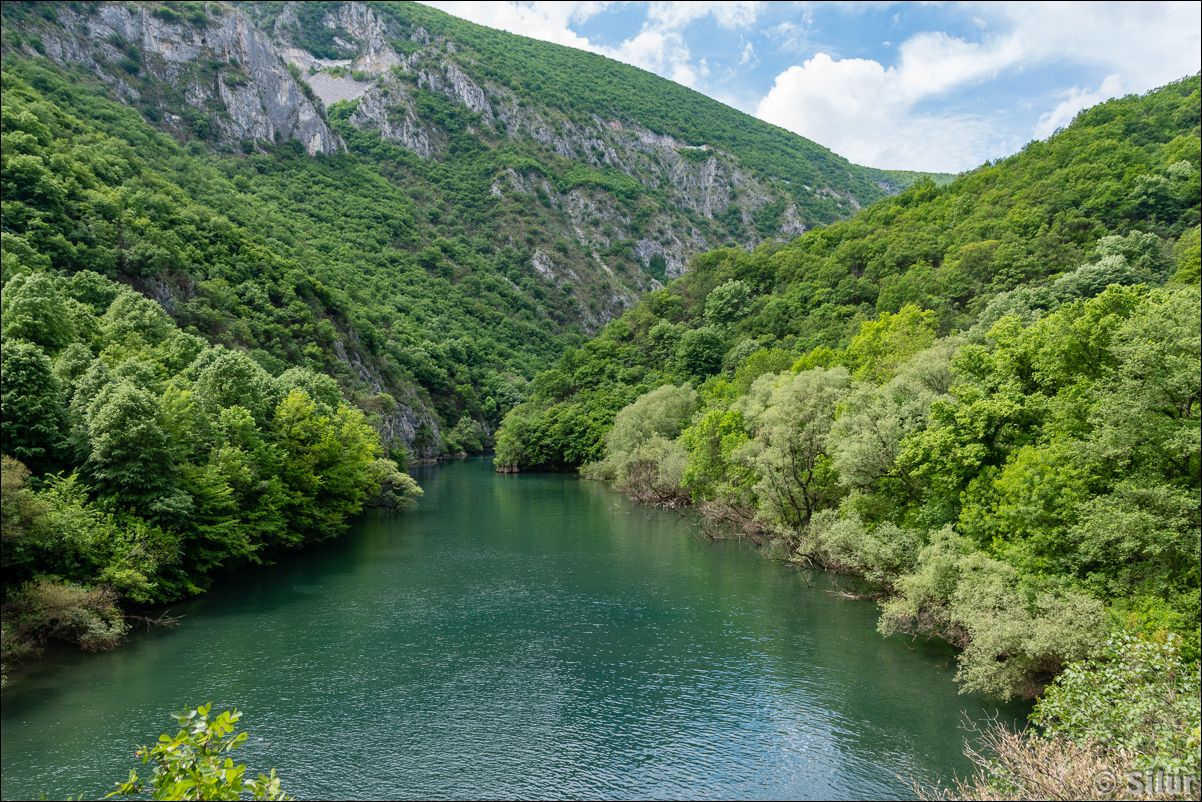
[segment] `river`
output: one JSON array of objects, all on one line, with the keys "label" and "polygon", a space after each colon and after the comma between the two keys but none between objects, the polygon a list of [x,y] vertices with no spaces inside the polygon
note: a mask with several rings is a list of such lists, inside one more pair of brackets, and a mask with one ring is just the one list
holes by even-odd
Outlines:
[{"label": "river", "polygon": [[602,484],[559,474],[496,475],[486,457],[414,469],[426,494],[417,508],[394,516],[370,513],[336,541],[234,575],[203,596],[172,608],[182,625],[141,634],[110,654],[52,656],[16,674],[2,693],[2,798],[102,796],[135,765],[133,749],[174,728],[170,711],[211,701],[215,712],[238,706],[251,739],[236,755],[253,774],[276,767],[287,791],[301,799],[330,798],[910,798],[909,777],[930,783],[968,772],[960,723],[999,711],[1003,721],[1021,721],[1028,709],[958,692],[948,646],[878,636],[875,605],[830,594],[831,580],[764,560],[747,544],[699,542],[673,514],[632,504]]}]

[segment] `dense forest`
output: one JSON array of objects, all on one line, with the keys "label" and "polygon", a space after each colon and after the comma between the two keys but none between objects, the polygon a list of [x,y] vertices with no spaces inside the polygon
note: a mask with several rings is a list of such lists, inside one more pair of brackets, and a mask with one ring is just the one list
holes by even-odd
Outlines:
[{"label": "dense forest", "polygon": [[[496,440],[498,470],[578,468],[641,500],[679,510],[712,537],[750,537],[776,560],[858,576],[865,597],[878,599],[882,634],[940,638],[962,649],[957,677],[964,689],[1002,696],[1038,696],[1068,667],[1094,660],[1141,666],[1108,691],[1084,682],[1045,701],[1039,723],[1104,742],[1121,737],[1136,751],[1158,750],[1196,771],[1200,589],[1200,370],[1200,81],[1197,75],[1140,97],[1114,100],[1084,112],[1065,131],[940,187],[928,182],[787,244],[766,243],[753,250],[723,249],[696,256],[688,275],[651,294],[585,346],[566,348],[555,368],[535,376],[529,399],[508,414]],[[1130,701],[1153,675],[1178,677],[1168,696],[1185,706],[1160,721],[1177,734],[1133,735],[1116,721],[1157,715]],[[1093,709],[1108,694],[1127,699],[1094,730],[1068,708]],[[1152,670],[1146,643],[1169,649]]]},{"label": "dense forest", "polygon": [[[94,178],[121,193],[120,209],[94,210],[86,198],[63,196],[52,231],[36,234],[16,219],[5,229],[66,272],[84,268],[121,281],[162,302],[182,329],[247,353],[272,374],[302,365],[334,376],[354,404],[378,414],[385,395],[378,432],[397,459],[482,450],[527,381],[562,350],[626,310],[641,293],[680,273],[689,255],[726,243],[750,246],[849,216],[860,206],[921,177],[858,167],[816,145],[655,76],[601,57],[482,28],[416,4],[305,3],[120,3],[5,3],[2,50],[7,74],[78,122],[56,132],[57,148],[105,134],[122,153],[120,169]],[[123,213],[148,222],[145,228],[110,225]],[[108,215],[103,231],[82,224],[93,214]],[[57,233],[71,250],[48,242]]]},{"label": "dense forest", "polygon": [[[712,538],[750,537],[774,560],[852,574],[880,605],[882,634],[940,638],[961,649],[958,678],[965,690],[1042,699],[1034,720],[1071,738],[1123,738],[1132,750],[1196,772],[1200,573],[1200,77],[1090,108],[1057,135],[958,177],[862,169],[816,145],[649,74],[601,57],[489,30],[411,3],[31,3],[3,4],[2,151],[2,643],[5,662],[31,655],[52,638],[99,650],[121,641],[131,609],[199,594],[229,570],[340,534],[367,504],[404,508],[422,492],[404,470],[413,460],[495,449],[498,470],[577,470],[644,501],[678,510]],[[1074,711],[1119,696],[1130,721],[1095,726]],[[1136,699],[1155,675],[1171,710],[1169,732]],[[1136,679],[1100,690],[1101,665],[1131,666]]]},{"label": "dense forest", "polygon": [[[29,3],[3,5],[3,382],[4,526],[2,575],[5,661],[32,653],[49,638],[99,650],[120,641],[129,609],[197,594],[230,569],[339,534],[366,503],[402,507],[420,492],[403,471],[410,461],[485,450],[506,411],[524,400],[530,379],[710,241],[748,242],[850,215],[856,195],[868,202],[916,176],[861,169],[817,146],[628,66],[475,26],[418,5],[127,3]],[[328,110],[314,87],[334,92]]]}]

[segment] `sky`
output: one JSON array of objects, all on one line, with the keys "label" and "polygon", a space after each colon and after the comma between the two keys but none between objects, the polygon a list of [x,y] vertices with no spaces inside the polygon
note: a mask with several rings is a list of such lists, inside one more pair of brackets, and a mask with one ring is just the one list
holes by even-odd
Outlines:
[{"label": "sky", "polygon": [[1202,4],[1195,2],[993,2],[989,3],[851,2],[465,2],[438,0],[427,4],[480,24],[600,54],[640,67],[815,141],[858,164],[887,169],[959,172],[1012,153],[1070,123],[1078,111],[1113,97],[1144,92],[1202,70]]}]

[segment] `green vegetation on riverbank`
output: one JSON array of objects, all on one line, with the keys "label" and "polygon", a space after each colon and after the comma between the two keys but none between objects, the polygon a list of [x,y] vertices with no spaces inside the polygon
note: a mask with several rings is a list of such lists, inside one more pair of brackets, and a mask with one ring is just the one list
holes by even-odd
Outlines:
[{"label": "green vegetation on riverbank", "polygon": [[927,183],[875,204],[852,220],[807,234],[789,245],[718,251],[695,258],[691,273],[644,301],[583,348],[566,350],[555,369],[535,377],[531,399],[510,413],[498,435],[497,460],[503,469],[576,467],[648,502],[694,507],[717,533],[751,535],[782,560],[861,575],[882,604],[881,632],[941,637],[963,649],[958,676],[965,688],[1006,696],[1036,694],[1069,664],[1095,655],[1108,629],[1180,638],[1186,662],[1196,663],[1199,649],[1199,404],[1202,393],[1199,306],[1199,79],[1195,76],[1143,96],[1111,101],[1081,114],[1069,129],[942,187]]},{"label": "green vegetation on riverbank", "polygon": [[154,762],[154,769],[149,777],[138,777],[136,770],[131,770],[127,781],[117,784],[117,790],[109,795],[151,793],[156,800],[238,800],[248,793],[253,800],[293,800],[283,789],[274,769],[267,775],[260,774],[256,779],[246,779],[246,765],[235,765],[229,754],[241,747],[248,739],[248,733],[232,734],[242,714],[237,710],[227,711],[210,719],[211,703],[174,715],[181,728],[174,737],[164,733],[154,747],[141,746],[136,754],[146,766]]},{"label": "green vegetation on riverbank", "polygon": [[[221,573],[285,549],[338,535],[371,498],[402,504],[420,490],[382,451],[372,422],[393,399],[382,395],[349,405],[321,350],[302,358],[299,343],[329,327],[319,296],[337,307],[338,297],[271,250],[269,243],[202,205],[148,164],[127,141],[103,134],[6,72],[3,79],[4,187],[2,342],[3,430],[3,642],[5,658],[20,657],[51,636],[95,650],[112,646],[126,631],[121,606],[168,602],[200,591]],[[222,313],[207,301],[187,304],[171,319],[160,305],[109,275],[153,277],[177,262],[209,276],[199,281],[225,299]],[[280,346],[279,357],[220,334],[238,326]],[[140,148],[200,169],[183,151],[152,136]],[[44,72],[41,84],[62,93],[70,88]]]},{"label": "green vegetation on riverbank", "polygon": [[[917,176],[861,168],[819,146],[649,74],[599,57],[482,28],[421,6],[381,4],[363,12],[379,34],[360,40],[339,26],[346,4],[62,4],[27,2],[3,6],[3,252],[4,533],[0,571],[5,658],[26,654],[51,637],[99,650],[119,641],[129,606],[162,603],[202,591],[224,572],[336,534],[373,498],[400,504],[419,491],[402,471],[409,461],[487,449],[505,412],[524,399],[528,380],[611,315],[655,279],[662,279],[674,225],[687,241],[750,241],[849,215],[852,204],[879,198]],[[314,56],[373,54],[374,66],[348,75],[377,92],[323,107],[292,60],[294,43]],[[745,190],[739,206],[724,183],[713,198],[688,195],[689,175],[712,163],[732,176],[751,170],[765,189]],[[380,126],[407,116],[426,151]],[[637,137],[622,126],[667,137],[649,157]],[[217,29],[236,18],[241,28],[218,45]],[[577,144],[548,146],[543,127]],[[369,99],[379,107],[371,119],[354,116]],[[436,65],[448,80],[419,78]],[[660,255],[635,254],[639,238]],[[575,220],[569,201],[590,212]],[[310,129],[291,125],[308,114]]]}]

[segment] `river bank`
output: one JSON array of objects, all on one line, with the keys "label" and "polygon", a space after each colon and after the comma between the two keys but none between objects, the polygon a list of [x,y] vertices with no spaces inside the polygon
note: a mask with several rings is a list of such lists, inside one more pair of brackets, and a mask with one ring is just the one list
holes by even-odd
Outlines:
[{"label": "river bank", "polygon": [[[297,798],[566,796],[623,797],[908,798],[911,791],[896,775],[934,782],[970,768],[962,753],[962,710],[978,721],[997,708],[989,699],[957,694],[946,654],[927,644],[878,637],[873,605],[839,600],[821,572],[782,571],[739,543],[698,543],[673,514],[642,509],[599,484],[563,474],[496,475],[484,457],[413,469],[427,496],[403,516],[368,513],[343,537],[216,585],[208,594],[179,605],[180,627],[135,634],[127,646],[101,655],[56,655],[5,688],[3,711],[3,798],[105,793],[131,768],[130,745],[155,740],[169,711],[211,700],[216,709],[238,706],[251,736],[243,761],[257,768],[276,767]],[[1029,708],[1015,704],[1000,709],[1006,721],[1024,721]],[[348,755],[372,772],[346,771]]]}]

